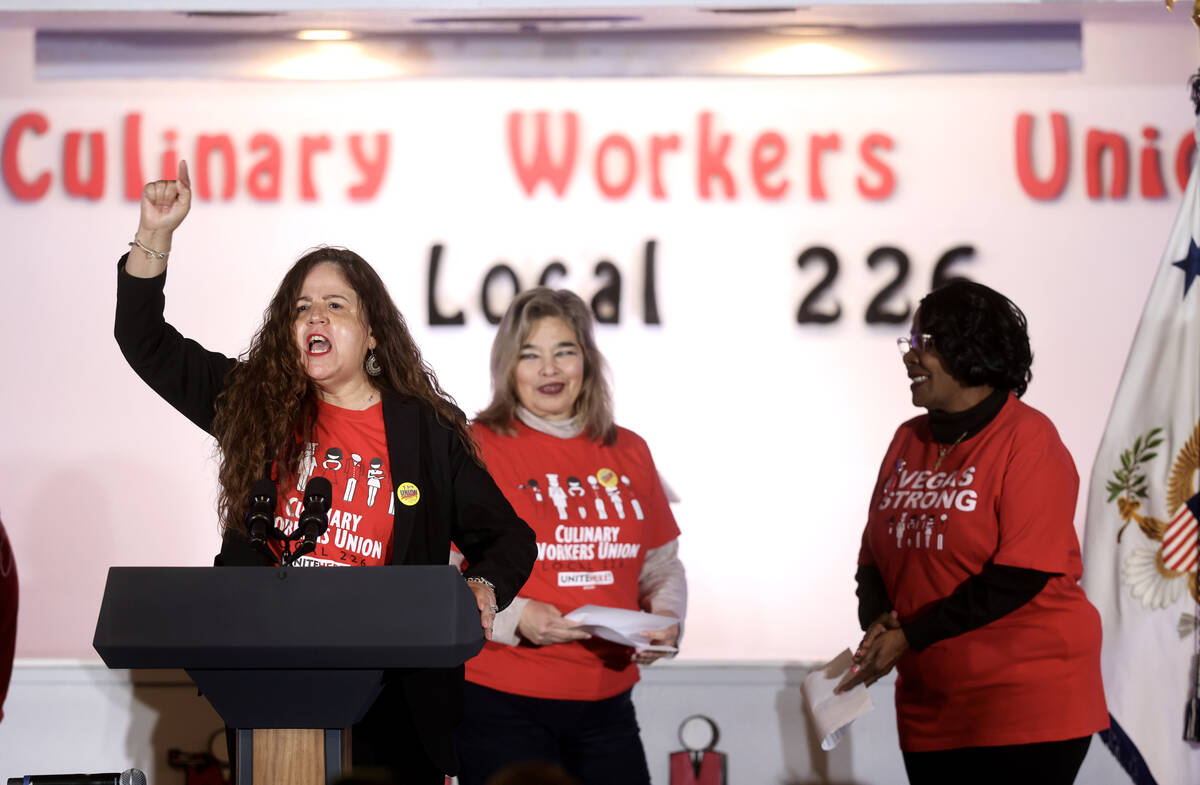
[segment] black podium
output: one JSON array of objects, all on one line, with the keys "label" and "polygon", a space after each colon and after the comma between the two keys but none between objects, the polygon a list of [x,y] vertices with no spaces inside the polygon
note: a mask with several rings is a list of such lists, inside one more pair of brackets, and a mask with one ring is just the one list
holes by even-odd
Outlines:
[{"label": "black podium", "polygon": [[449,566],[386,566],[346,568],[286,568],[264,567],[179,568],[110,567],[93,645],[109,668],[184,668],[227,725],[238,730],[237,785],[332,783],[349,763],[349,727],[363,717],[379,693],[384,669],[458,666],[477,653],[485,643],[475,599],[456,568]]}]

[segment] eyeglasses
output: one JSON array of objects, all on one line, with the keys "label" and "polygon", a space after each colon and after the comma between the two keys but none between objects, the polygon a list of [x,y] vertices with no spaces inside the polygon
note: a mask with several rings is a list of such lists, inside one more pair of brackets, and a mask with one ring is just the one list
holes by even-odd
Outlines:
[{"label": "eyeglasses", "polygon": [[902,355],[906,355],[910,350],[914,350],[920,353],[932,348],[934,342],[931,334],[924,333],[918,334],[915,333],[907,337],[901,337],[897,339],[897,347]]}]

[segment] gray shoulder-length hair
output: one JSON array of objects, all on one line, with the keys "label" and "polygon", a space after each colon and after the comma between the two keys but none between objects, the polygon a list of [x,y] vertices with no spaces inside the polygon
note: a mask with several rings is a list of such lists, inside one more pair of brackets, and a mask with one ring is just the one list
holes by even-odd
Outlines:
[{"label": "gray shoulder-length hair", "polygon": [[512,301],[500,323],[492,345],[490,362],[493,397],[489,405],[477,414],[475,421],[507,435],[515,434],[514,422],[519,401],[516,392],[514,373],[522,346],[528,338],[534,323],[543,318],[556,317],[571,326],[582,351],[584,371],[580,392],[575,404],[574,415],[582,419],[583,433],[593,440],[609,445],[615,442],[617,434],[613,418],[612,396],[607,377],[607,365],[595,342],[592,316],[587,306],[579,296],[568,290],[554,290],[547,287],[537,287],[520,293]]}]

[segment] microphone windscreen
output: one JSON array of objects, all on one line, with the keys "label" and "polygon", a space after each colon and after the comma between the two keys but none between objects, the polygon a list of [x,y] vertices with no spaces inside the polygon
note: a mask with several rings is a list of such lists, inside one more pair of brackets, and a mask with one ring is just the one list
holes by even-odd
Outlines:
[{"label": "microphone windscreen", "polygon": [[[136,768],[132,768],[121,772],[119,780],[119,785],[147,785],[147,778],[143,771]],[[267,480],[268,484],[271,481]]]},{"label": "microphone windscreen", "polygon": [[330,509],[333,492],[331,483],[327,478],[318,476],[310,479],[305,488],[305,506],[318,499],[324,513]]},{"label": "microphone windscreen", "polygon": [[277,495],[277,490],[275,484],[268,478],[261,478],[255,481],[250,490],[250,499],[265,498],[269,499],[273,508]]}]

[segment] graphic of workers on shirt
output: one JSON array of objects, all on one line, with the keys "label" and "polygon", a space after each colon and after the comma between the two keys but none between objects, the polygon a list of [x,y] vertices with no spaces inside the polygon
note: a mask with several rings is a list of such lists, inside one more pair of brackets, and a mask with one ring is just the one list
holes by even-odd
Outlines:
[{"label": "graphic of workers on shirt", "polygon": [[[362,455],[351,453],[347,461],[345,449],[333,444],[325,445],[315,441],[306,443],[301,452],[297,467],[299,478],[296,490],[290,490],[280,499],[276,514],[276,526],[287,535],[295,530],[304,504],[303,491],[313,477],[323,477],[329,480],[334,491],[328,516],[328,530],[318,538],[316,551],[298,560],[297,566],[348,566],[386,563],[385,543],[390,540],[392,524],[391,509],[386,516],[381,509],[371,513],[381,489],[391,486],[381,458],[373,458],[364,466]],[[356,491],[365,470],[368,492],[364,495]]]},{"label": "graphic of workers on shirt", "polygon": [[367,473],[367,484],[369,488],[367,502],[367,507],[373,507],[378,492],[382,485],[381,481],[384,475],[382,468],[382,458],[376,457],[371,459]]},{"label": "graphic of workers on shirt", "polygon": [[299,463],[298,472],[298,478],[296,490],[302,493],[306,486],[308,481],[316,467],[316,452],[318,444],[314,442],[307,442],[302,452]]},{"label": "graphic of workers on shirt", "polygon": [[540,518],[550,516],[562,521],[574,519],[588,522],[590,511],[587,505],[590,490],[597,521],[630,520],[645,521],[645,513],[629,477],[606,468],[600,468],[581,479],[578,475],[550,472],[543,474],[544,482],[536,477],[517,484],[516,488],[530,499]]},{"label": "graphic of workers on shirt", "polygon": [[363,473],[362,464],[362,459],[359,454],[351,453],[351,463],[347,468],[347,483],[345,492],[343,497],[343,501],[348,502],[352,502],[357,484]]}]

